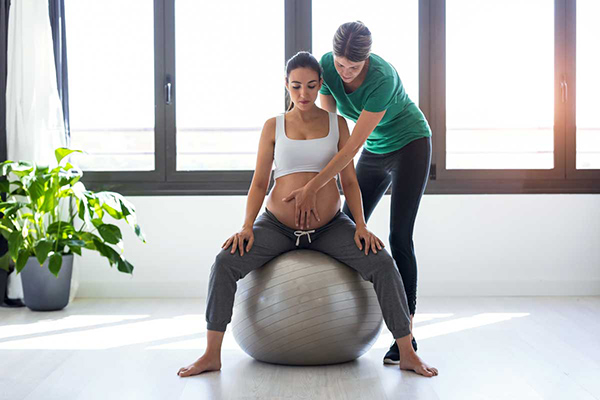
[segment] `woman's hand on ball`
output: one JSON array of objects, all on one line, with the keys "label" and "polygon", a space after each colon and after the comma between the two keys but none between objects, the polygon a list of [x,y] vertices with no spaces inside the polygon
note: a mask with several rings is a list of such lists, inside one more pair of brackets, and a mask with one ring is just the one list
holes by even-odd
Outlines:
[{"label": "woman's hand on ball", "polygon": [[[253,229],[250,227],[243,227],[240,231],[236,233],[226,240],[222,247],[224,250],[232,246],[231,251],[231,255],[235,253],[237,248],[239,250],[240,256],[244,256],[244,251],[249,252],[252,247],[254,242],[254,238]],[[248,242],[244,250],[244,241]]]},{"label": "woman's hand on ball", "polygon": [[361,225],[356,227],[356,231],[354,237],[355,242],[359,250],[363,251],[363,245],[361,241],[364,241],[365,245],[364,246],[365,255],[368,255],[369,250],[376,254],[377,250],[381,250],[384,246],[383,242],[375,235],[367,229],[366,225]]}]

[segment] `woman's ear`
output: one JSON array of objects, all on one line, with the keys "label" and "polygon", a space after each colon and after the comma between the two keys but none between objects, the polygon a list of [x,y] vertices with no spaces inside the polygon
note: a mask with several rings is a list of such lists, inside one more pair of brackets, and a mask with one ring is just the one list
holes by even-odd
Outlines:
[{"label": "woman's ear", "polygon": [[322,86],[324,81],[323,78],[320,78],[319,81],[319,90],[320,90]]}]

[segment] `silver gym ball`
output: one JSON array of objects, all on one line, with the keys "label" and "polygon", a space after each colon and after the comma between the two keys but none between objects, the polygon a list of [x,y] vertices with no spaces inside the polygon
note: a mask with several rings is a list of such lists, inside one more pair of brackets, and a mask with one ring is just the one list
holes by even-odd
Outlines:
[{"label": "silver gym ball", "polygon": [[346,265],[322,253],[309,250],[295,250],[279,256],[262,267],[252,272],[238,282],[232,321],[232,331],[237,344],[251,357],[264,362],[289,365],[320,365],[340,363],[354,360],[368,351],[377,339],[383,324],[382,314],[372,283],[363,280],[359,274]]}]

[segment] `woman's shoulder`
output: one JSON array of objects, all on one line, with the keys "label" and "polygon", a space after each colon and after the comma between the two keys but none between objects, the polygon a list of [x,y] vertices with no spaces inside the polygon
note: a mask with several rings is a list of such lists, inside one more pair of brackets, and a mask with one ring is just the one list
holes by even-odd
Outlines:
[{"label": "woman's shoulder", "polygon": [[371,52],[370,63],[369,68],[373,69],[371,76],[374,81],[384,82],[385,81],[390,82],[394,82],[398,81],[398,74],[393,65],[385,60],[381,57]]},{"label": "woman's shoulder", "polygon": [[272,136],[274,139],[276,130],[277,122],[277,118],[284,114],[280,114],[280,115],[273,117],[270,118],[266,120],[263,126],[263,135]]}]

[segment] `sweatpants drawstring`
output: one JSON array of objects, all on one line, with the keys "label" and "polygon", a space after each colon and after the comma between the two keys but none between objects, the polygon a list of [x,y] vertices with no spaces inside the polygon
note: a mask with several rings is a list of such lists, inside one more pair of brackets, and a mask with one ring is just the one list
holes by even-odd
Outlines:
[{"label": "sweatpants drawstring", "polygon": [[315,231],[316,230],[312,230],[306,231],[298,230],[294,232],[294,235],[297,236],[296,246],[299,246],[300,238],[301,236],[306,235],[308,236],[309,243],[313,243],[311,241],[310,233],[314,233]]}]

